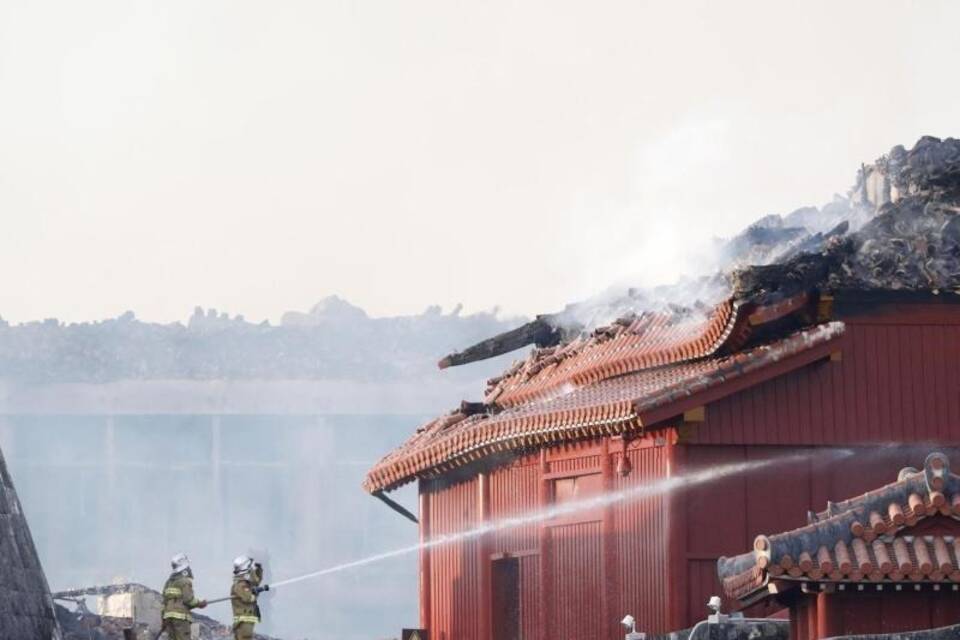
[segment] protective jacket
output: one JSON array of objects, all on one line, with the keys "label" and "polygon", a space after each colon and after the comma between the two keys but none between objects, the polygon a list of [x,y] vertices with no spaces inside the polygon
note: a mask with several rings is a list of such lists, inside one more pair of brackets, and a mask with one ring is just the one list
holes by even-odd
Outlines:
[{"label": "protective jacket", "polygon": [[163,600],[162,619],[192,621],[191,609],[195,608],[202,602],[194,595],[192,579],[183,573],[175,573],[170,576],[165,584],[163,591]]},{"label": "protective jacket", "polygon": [[258,564],[249,572],[234,577],[231,593],[231,600],[234,624],[250,623],[254,624],[260,622],[260,611],[257,602],[257,597],[252,588],[259,586],[263,577],[262,567]]}]

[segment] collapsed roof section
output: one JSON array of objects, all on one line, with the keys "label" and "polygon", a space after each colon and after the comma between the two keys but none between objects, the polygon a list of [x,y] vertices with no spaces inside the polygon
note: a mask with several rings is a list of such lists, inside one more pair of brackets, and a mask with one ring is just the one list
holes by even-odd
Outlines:
[{"label": "collapsed roof section", "polygon": [[441,359],[441,368],[482,360],[527,346],[552,347],[576,340],[582,330],[596,326],[588,319],[634,316],[651,309],[672,314],[685,305],[709,309],[726,298],[764,302],[816,289],[823,291],[846,289],[867,290],[960,291],[960,140],[949,138],[942,140],[929,136],[921,138],[910,151],[899,145],[872,164],[861,167],[849,198],[840,198],[820,209],[802,208],[785,217],[766,216],[726,243],[720,252],[723,262],[718,273],[652,290],[631,289],[618,297],[607,295],[570,305],[559,313],[543,315],[521,327],[493,337]]},{"label": "collapsed roof section", "polygon": [[648,313],[626,318],[562,345],[533,351],[527,359],[517,363],[503,375],[490,381],[484,402],[504,407],[512,407],[560,393],[565,389],[579,387],[618,375],[712,355],[729,339],[743,318],[735,304],[729,300],[706,312],[690,311],[674,314]]},{"label": "collapsed roof section", "polygon": [[[422,426],[409,441],[380,461],[370,472],[363,486],[370,492],[387,490],[416,478],[427,477],[496,453],[635,429],[678,414],[678,400],[712,386],[733,389],[727,382],[748,370],[776,370],[777,353],[793,358],[837,337],[843,328],[832,323],[809,328],[828,319],[816,311],[820,296],[837,290],[960,292],[960,140],[924,138],[909,152],[898,146],[874,164],[862,168],[850,199],[840,209],[851,216],[828,230],[800,236],[787,228],[782,249],[768,236],[779,228],[742,238],[748,248],[762,241],[764,255],[777,257],[774,263],[703,278],[696,287],[687,283],[672,293],[687,305],[657,304],[654,311],[626,311],[637,307],[649,309],[650,297],[632,290],[625,299],[603,301],[604,310],[621,319],[585,334],[575,304],[559,314],[541,316],[518,329],[496,336],[441,360],[440,367],[469,363],[533,344],[538,347],[498,378],[491,379],[482,403],[466,403],[458,410]],[[724,293],[709,303],[693,302],[715,296],[718,285]]]},{"label": "collapsed roof section", "polygon": [[829,504],[826,511],[811,515],[807,526],[779,534],[757,536],[752,551],[735,557],[718,559],[718,574],[728,596],[749,604],[784,588],[767,589],[770,583],[802,584],[812,582],[893,583],[960,582],[960,481],[960,476],[950,472],[949,459],[942,453],[933,453],[928,456],[922,469],[907,468],[900,471],[897,481],[879,489],[843,502]]},{"label": "collapsed roof section", "polygon": [[[516,386],[527,391],[526,401],[503,407],[495,404],[465,403],[458,410],[425,424],[405,443],[382,459],[368,474],[363,486],[371,493],[389,490],[415,479],[432,477],[496,454],[534,448],[579,439],[637,431],[684,409],[685,404],[704,403],[703,395],[725,388],[727,394],[737,389],[737,381],[777,375],[828,355],[843,331],[842,323],[829,323],[792,333],[783,338],[738,351],[724,348],[735,337],[744,341],[754,327],[780,319],[797,301],[779,308],[753,308],[749,315],[744,307],[727,306],[727,311],[718,310],[682,343],[685,349],[659,347],[671,345],[672,325],[663,319],[663,331],[647,333],[644,341],[624,340],[621,349],[602,349],[608,342],[602,341],[569,356],[571,362],[562,374],[557,362],[547,365],[558,369],[542,385]],[[576,375],[583,371],[593,372],[578,384]]]},{"label": "collapsed roof section", "polygon": [[960,287],[960,140],[924,137],[909,151],[898,145],[874,164],[862,167],[853,196],[856,203],[872,209],[872,217],[854,232],[824,235],[822,245],[804,252],[790,255],[770,265],[754,266],[734,272],[730,280],[736,296],[758,298],[774,295],[789,295],[795,291],[816,288],[822,290],[856,289],[861,290],[956,292]]}]

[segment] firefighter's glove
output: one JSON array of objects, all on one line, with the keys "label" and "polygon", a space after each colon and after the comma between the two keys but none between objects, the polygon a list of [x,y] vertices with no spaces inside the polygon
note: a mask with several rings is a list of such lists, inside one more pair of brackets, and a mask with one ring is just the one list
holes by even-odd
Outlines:
[{"label": "firefighter's glove", "polygon": [[197,603],[196,608],[205,608],[208,604],[207,600],[201,600]]},{"label": "firefighter's glove", "polygon": [[268,591],[269,591],[270,587],[268,583],[264,585],[255,587],[252,589],[254,594],[257,595],[263,592]]}]

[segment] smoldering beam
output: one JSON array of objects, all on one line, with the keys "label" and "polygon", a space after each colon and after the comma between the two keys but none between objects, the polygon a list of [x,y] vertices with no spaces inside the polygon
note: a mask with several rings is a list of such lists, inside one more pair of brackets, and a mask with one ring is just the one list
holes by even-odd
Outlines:
[{"label": "smoldering beam", "polygon": [[469,363],[494,357],[533,344],[541,348],[557,345],[562,341],[564,333],[553,315],[542,315],[529,322],[515,329],[497,335],[482,341],[461,351],[450,354],[441,359],[438,364],[440,369]]}]

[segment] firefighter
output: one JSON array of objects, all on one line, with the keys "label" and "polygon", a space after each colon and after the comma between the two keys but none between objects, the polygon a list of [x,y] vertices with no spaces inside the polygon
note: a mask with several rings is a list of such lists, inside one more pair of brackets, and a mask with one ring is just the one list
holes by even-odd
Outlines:
[{"label": "firefighter", "polygon": [[174,556],[171,561],[172,572],[164,587],[163,592],[162,624],[170,640],[190,640],[192,619],[191,610],[195,608],[204,608],[207,604],[206,600],[197,599],[194,593],[192,580],[193,576],[188,557],[181,553]]},{"label": "firefighter", "polygon": [[231,591],[231,601],[233,613],[234,640],[252,640],[254,636],[254,628],[256,623],[260,622],[260,609],[257,601],[259,593],[269,590],[269,585],[261,585],[263,578],[263,571],[262,566],[246,555],[235,558],[233,566],[233,583]]}]

